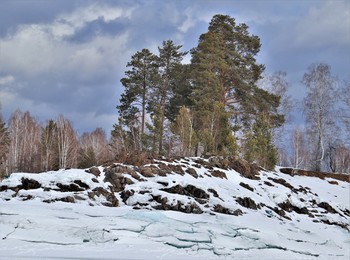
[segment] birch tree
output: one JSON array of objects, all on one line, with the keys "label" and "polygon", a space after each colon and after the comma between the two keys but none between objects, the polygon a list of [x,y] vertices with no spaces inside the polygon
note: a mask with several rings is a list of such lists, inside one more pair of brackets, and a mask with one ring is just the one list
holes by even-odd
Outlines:
[{"label": "birch tree", "polygon": [[25,171],[26,172],[36,172],[40,171],[40,126],[35,118],[31,117],[30,113],[28,111],[24,113],[18,109],[10,118],[8,128],[10,141],[8,161],[9,172]]},{"label": "birch tree", "polygon": [[77,135],[73,127],[71,122],[67,119],[60,115],[57,120],[57,134],[58,148],[59,168],[64,168],[75,167],[77,162],[77,156],[79,143],[78,142]]},{"label": "birch tree", "polygon": [[314,64],[309,67],[307,72],[304,74],[302,82],[305,86],[307,90],[307,95],[303,101],[303,108],[306,119],[307,131],[308,132],[312,156],[310,163],[310,166],[312,170],[320,171],[325,160],[327,140],[329,137],[331,127],[334,126],[335,105],[335,79],[331,74],[331,69],[329,65],[321,63],[317,64]]},{"label": "birch tree", "polygon": [[79,163],[79,167],[85,168],[90,167],[94,165],[100,165],[105,162],[111,159],[108,140],[107,140],[105,132],[102,128],[98,128],[90,133],[85,133],[81,136],[80,141]]},{"label": "birch tree", "polygon": [[46,126],[42,128],[41,141],[41,151],[42,171],[46,171],[59,168],[58,167],[58,134],[56,121],[55,123],[54,120],[49,120],[46,125]]},{"label": "birch tree", "polygon": [[291,142],[292,154],[290,159],[291,163],[291,164],[294,168],[301,169],[305,167],[308,160],[307,142],[305,134],[305,131],[298,127],[295,127],[292,133],[292,144]]},{"label": "birch tree", "polygon": [[4,121],[3,120],[1,113],[0,114],[0,178],[6,174],[6,161],[8,153],[9,143],[10,143],[9,134],[6,126]]},{"label": "birch tree", "polygon": [[185,107],[181,107],[175,121],[172,125],[172,129],[173,131],[178,137],[180,141],[180,155],[183,156],[190,156],[192,155],[191,151],[192,151],[197,141],[197,140],[194,128],[194,122],[190,109],[189,109]]}]

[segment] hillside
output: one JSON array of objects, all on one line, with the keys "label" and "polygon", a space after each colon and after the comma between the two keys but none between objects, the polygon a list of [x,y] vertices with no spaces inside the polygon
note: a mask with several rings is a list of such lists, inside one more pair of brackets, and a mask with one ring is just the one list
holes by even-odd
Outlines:
[{"label": "hillside", "polygon": [[1,257],[11,256],[26,257],[77,257],[84,258],[171,259],[246,258],[293,258],[302,257],[313,258],[317,257],[347,259],[350,255],[350,192],[349,177],[334,179],[323,175],[318,177],[293,175],[299,172],[283,169],[267,171],[245,161],[232,158],[214,158],[192,158],[150,160],[145,164],[136,166],[116,163],[84,170],[70,169],[38,174],[16,173],[0,183],[0,243]]}]

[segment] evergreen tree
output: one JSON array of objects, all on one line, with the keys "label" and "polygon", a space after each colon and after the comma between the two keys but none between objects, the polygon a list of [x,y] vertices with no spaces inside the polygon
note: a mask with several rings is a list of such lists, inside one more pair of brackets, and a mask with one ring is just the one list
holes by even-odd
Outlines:
[{"label": "evergreen tree", "polygon": [[[124,73],[127,77],[120,79],[125,89],[123,94],[121,95],[120,104],[117,108],[121,117],[123,118],[123,123],[130,128],[132,133],[138,125],[139,114],[141,113],[141,129],[135,132],[136,135],[141,136],[140,140],[142,139],[145,132],[145,125],[146,109],[149,98],[149,90],[153,87],[157,73],[157,57],[147,49],[143,49],[132,56],[131,60],[126,66],[132,68]],[[136,149],[142,150],[142,144],[137,144]]]},{"label": "evergreen tree", "polygon": [[182,59],[188,53],[184,52],[181,52],[182,45],[175,45],[172,40],[164,41],[162,47],[158,47],[159,53],[158,61],[159,71],[159,81],[157,85],[153,88],[152,95],[152,102],[151,109],[154,121],[154,126],[159,132],[157,133],[158,145],[158,153],[162,154],[163,150],[163,142],[164,128],[166,116],[166,111],[173,93],[173,89],[176,82],[176,78],[179,73],[177,69],[181,63]]},{"label": "evergreen tree", "polygon": [[[236,25],[234,18],[224,15],[215,15],[209,25],[208,32],[201,35],[197,47],[191,50],[192,57],[191,64],[193,72],[192,79],[194,84],[192,96],[197,120],[196,125],[196,129],[202,132],[201,142],[205,144],[204,148],[210,152],[219,152],[232,149],[226,149],[228,145],[235,143],[232,132],[240,128],[246,134],[261,111],[268,111],[267,115],[269,116],[270,127],[274,127],[280,125],[283,121],[283,117],[278,114],[276,109],[279,105],[279,97],[257,87],[257,81],[261,78],[261,74],[264,70],[264,66],[257,63],[255,57],[258,53],[260,49],[260,39],[256,36],[249,34],[247,25],[243,24]],[[213,121],[214,117],[217,122],[214,129],[219,133],[213,134]],[[211,150],[206,143],[213,143]]]},{"label": "evergreen tree", "polygon": [[253,125],[252,129],[247,133],[245,143],[246,152],[245,153],[245,158],[249,161],[253,161],[265,168],[272,170],[276,164],[278,158],[277,151],[273,144],[271,127],[269,123],[269,119],[267,115],[262,112],[258,117]]},{"label": "evergreen tree", "polygon": [[172,83],[172,94],[166,109],[166,118],[173,122],[175,121],[178,114],[179,114],[182,107],[186,107],[188,108],[193,106],[192,97],[191,99],[193,84],[191,84],[191,66],[188,64],[177,64],[174,69],[177,73],[175,73]]}]

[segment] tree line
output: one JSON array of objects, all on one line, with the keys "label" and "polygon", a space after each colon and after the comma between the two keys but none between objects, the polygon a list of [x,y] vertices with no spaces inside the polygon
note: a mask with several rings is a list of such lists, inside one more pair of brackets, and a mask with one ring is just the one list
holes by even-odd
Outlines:
[{"label": "tree line", "polygon": [[[301,81],[306,90],[306,96],[300,104],[288,95],[289,86],[286,72],[277,72],[272,75],[266,75],[264,64],[258,64],[256,58],[261,46],[259,37],[249,33],[247,24],[237,24],[234,18],[224,15],[215,15],[209,24],[208,31],[200,36],[197,46],[188,52],[171,40],[164,41],[158,48],[158,54],[145,49],[136,52],[127,64],[126,76],[120,80],[124,88],[117,108],[119,117],[108,139],[103,129],[99,128],[92,132],[79,135],[70,121],[61,115],[57,119],[39,123],[29,112],[15,111],[6,125],[0,114],[0,172],[3,176],[18,171],[37,172],[74,167],[85,168],[128,155],[136,156],[144,154],[159,156],[193,156],[206,155],[239,156],[268,169],[274,168],[275,164],[317,171],[350,172],[350,82],[342,82],[332,75],[330,66],[323,63],[313,64],[306,71]],[[291,123],[293,113],[303,114],[305,121],[300,128]],[[188,54],[191,58],[189,64],[184,64],[183,59]]]},{"label": "tree line", "polygon": [[85,132],[80,137],[74,128],[71,121],[61,115],[55,120],[49,120],[43,124],[38,122],[36,118],[30,115],[28,111],[24,112],[17,110],[11,116],[8,122],[7,127],[0,114],[0,177],[4,177],[14,172],[40,172],[65,168],[86,168],[95,165],[100,165],[105,162],[112,159],[113,151],[109,146],[110,142],[102,128],[98,128],[91,133]]}]

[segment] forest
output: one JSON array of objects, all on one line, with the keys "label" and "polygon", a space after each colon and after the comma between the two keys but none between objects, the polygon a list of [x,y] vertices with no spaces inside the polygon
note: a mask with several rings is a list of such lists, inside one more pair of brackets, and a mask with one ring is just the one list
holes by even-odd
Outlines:
[{"label": "forest", "polygon": [[[330,65],[323,63],[311,64],[301,81],[307,93],[302,102],[295,101],[288,94],[289,86],[286,73],[280,71],[268,76],[263,64],[259,64],[256,59],[261,47],[260,38],[249,32],[249,27],[245,24],[237,24],[234,18],[226,15],[215,15],[209,24],[208,31],[200,35],[197,46],[188,51],[182,50],[182,45],[178,45],[171,40],[165,40],[158,48],[158,53],[153,53],[148,49],[143,49],[135,53],[127,64],[127,69],[121,83],[124,89],[117,106],[118,120],[109,136],[101,127],[91,132],[79,134],[74,128],[73,123],[62,115],[44,123],[40,122],[28,112],[15,111],[6,123],[0,115],[0,178],[15,172],[39,172],[73,167],[86,168],[129,155],[134,156],[150,155],[155,157],[160,156],[232,156],[244,158],[250,162],[255,162],[265,169],[273,169],[275,165],[280,165],[311,170],[350,173],[350,99],[349,82],[342,81],[332,75]],[[292,114],[303,114],[305,122],[301,125],[291,124]],[[191,58],[189,64],[184,64],[183,59],[188,54]]]}]

